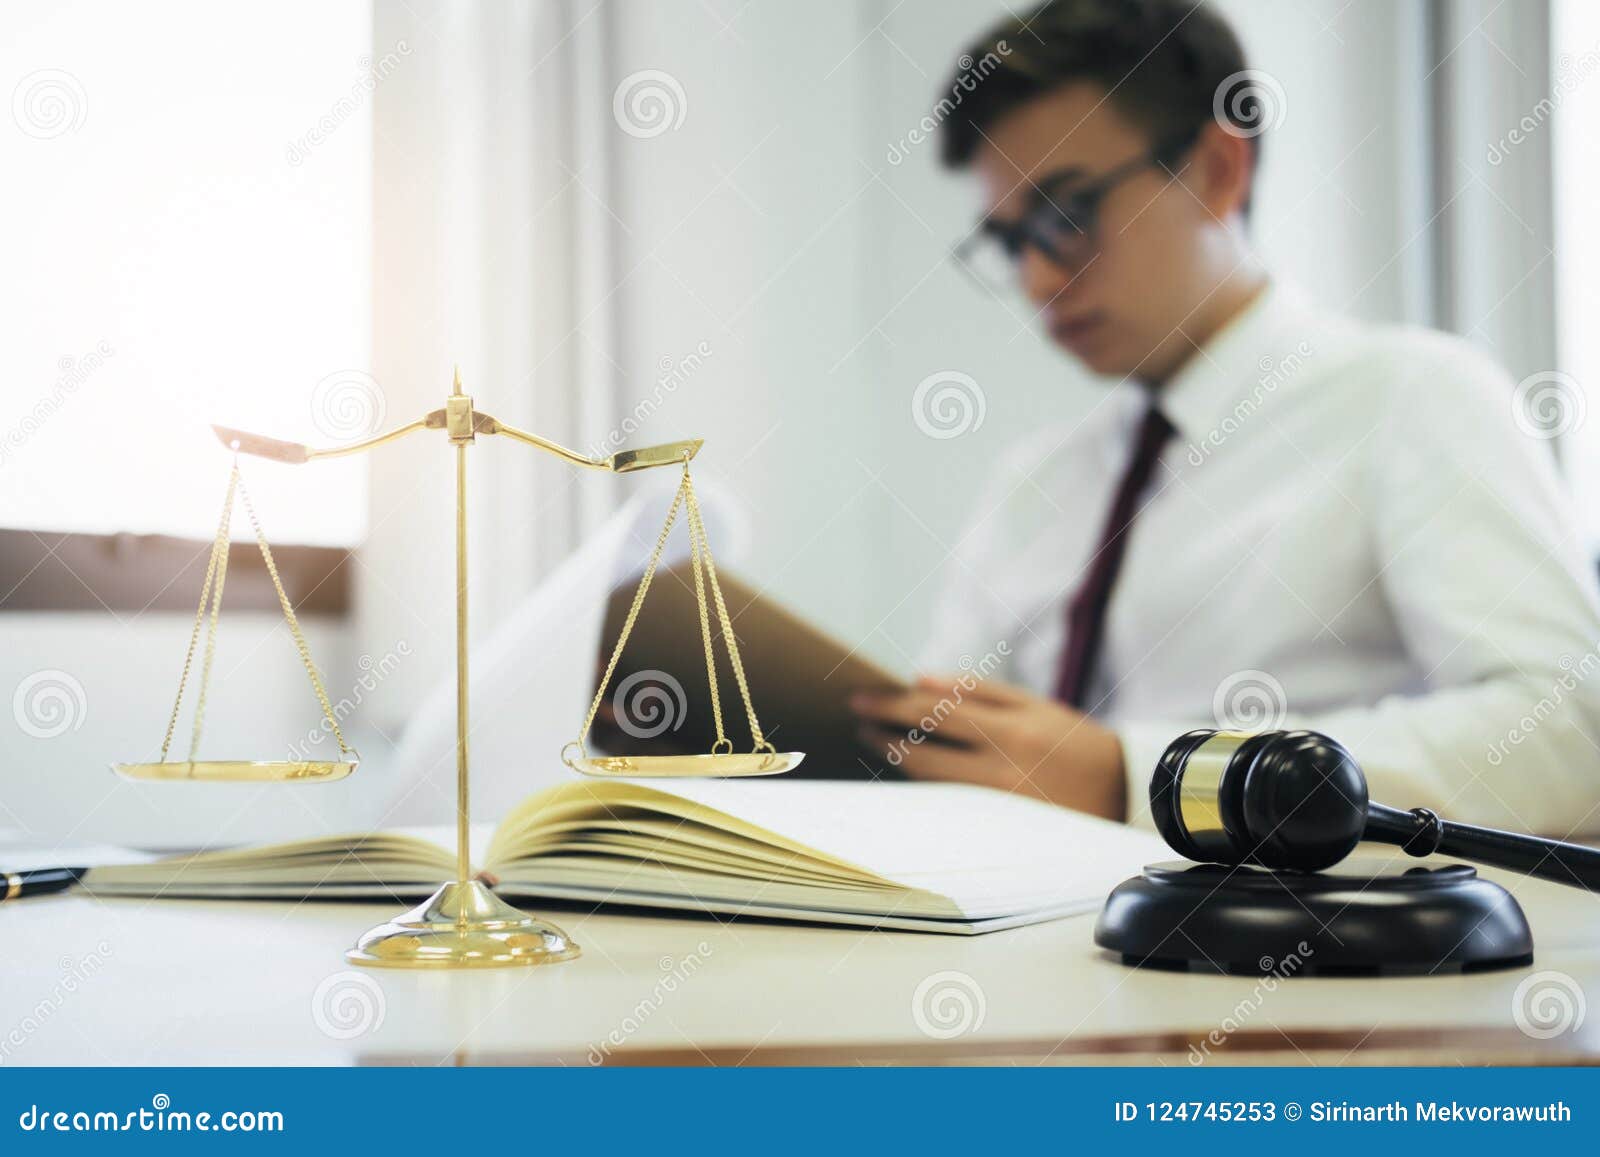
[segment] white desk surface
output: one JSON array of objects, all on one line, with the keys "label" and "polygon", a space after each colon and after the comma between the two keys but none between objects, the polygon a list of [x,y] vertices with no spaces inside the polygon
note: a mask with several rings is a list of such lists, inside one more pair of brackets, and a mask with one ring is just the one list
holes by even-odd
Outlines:
[{"label": "white desk surface", "polygon": [[[1230,1024],[1237,1028],[1213,1054],[1217,1062],[1368,1063],[1570,1062],[1600,1057],[1600,897],[1487,871],[1515,891],[1529,916],[1537,942],[1534,968],[1466,976],[1289,979],[1268,990],[1260,979],[1129,969],[1091,945],[1092,915],[973,938],[877,932],[751,921],[544,908],[585,949],[580,961],[536,968],[435,972],[349,969],[340,955],[359,932],[397,912],[394,904],[98,900],[79,894],[32,898],[0,906],[0,1065],[591,1063],[614,1032],[611,1063],[1140,1062],[1188,1065],[1191,1046]],[[1538,970],[1559,970],[1595,1003],[1579,1030],[1539,1041],[1516,1029],[1512,1003],[1519,983]],[[919,986],[950,990],[944,1011],[960,1022],[962,991],[973,1008],[981,991],[982,1023],[946,1040],[924,1033],[912,1008]],[[337,1008],[314,1009],[317,988],[368,1028],[342,1040]],[[360,1013],[362,998],[382,1005],[381,1024]]]}]

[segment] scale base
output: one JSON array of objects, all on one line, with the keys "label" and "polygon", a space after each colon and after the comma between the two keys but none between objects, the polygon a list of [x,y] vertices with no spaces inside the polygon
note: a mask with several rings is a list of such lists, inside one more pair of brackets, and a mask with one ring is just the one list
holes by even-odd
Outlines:
[{"label": "scale base", "polygon": [[1112,891],[1096,923],[1094,941],[1131,966],[1275,976],[1444,974],[1526,966],[1533,961],[1533,943],[1525,915],[1511,894],[1464,864],[1449,864],[1434,868],[1354,860],[1322,873],[1275,872],[1260,868],[1172,862],[1150,866]]},{"label": "scale base", "polygon": [[523,912],[500,899],[485,885],[476,880],[465,883],[454,882],[444,885],[426,901],[393,920],[370,929],[344,957],[349,963],[370,967],[449,969],[540,965],[576,959],[582,951],[560,928]]}]

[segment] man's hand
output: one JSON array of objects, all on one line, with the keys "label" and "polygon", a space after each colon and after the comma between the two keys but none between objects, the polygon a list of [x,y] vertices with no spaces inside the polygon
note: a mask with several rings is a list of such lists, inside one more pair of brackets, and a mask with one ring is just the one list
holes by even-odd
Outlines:
[{"label": "man's hand", "polygon": [[1018,688],[966,674],[946,678],[922,677],[906,692],[857,694],[851,706],[862,719],[861,739],[915,779],[960,781],[1028,793],[1059,805],[1120,821],[1127,817],[1126,785],[1121,745],[1117,735],[1081,712]]}]

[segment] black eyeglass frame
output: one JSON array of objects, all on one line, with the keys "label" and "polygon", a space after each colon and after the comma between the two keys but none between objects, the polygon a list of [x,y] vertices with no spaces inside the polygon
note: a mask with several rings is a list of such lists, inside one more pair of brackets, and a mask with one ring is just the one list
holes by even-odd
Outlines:
[{"label": "black eyeglass frame", "polygon": [[971,255],[985,242],[996,241],[1014,266],[1029,245],[1055,264],[1071,264],[1055,247],[1052,236],[1063,231],[1042,226],[1041,219],[1048,215],[1051,224],[1065,223],[1072,232],[1088,239],[1097,230],[1099,209],[1106,196],[1118,186],[1148,167],[1159,166],[1168,170],[1197,142],[1202,125],[1172,136],[1138,156],[1116,166],[1057,199],[1052,188],[1065,174],[1048,174],[1034,185],[1032,202],[1019,219],[1008,223],[986,215],[952,252],[952,258],[969,275],[987,288],[993,288],[972,269]]}]

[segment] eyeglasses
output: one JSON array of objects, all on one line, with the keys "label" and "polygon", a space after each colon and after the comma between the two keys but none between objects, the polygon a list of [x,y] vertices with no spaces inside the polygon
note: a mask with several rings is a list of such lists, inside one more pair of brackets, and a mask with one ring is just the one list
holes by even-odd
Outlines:
[{"label": "eyeglasses", "polygon": [[1017,266],[1029,246],[1060,267],[1080,273],[1099,251],[1098,220],[1101,204],[1111,191],[1146,168],[1157,165],[1169,169],[1195,142],[1199,130],[1192,130],[1175,137],[1085,183],[1075,170],[1048,175],[1033,185],[1027,207],[1019,218],[1010,222],[987,216],[955,250],[953,257],[966,273],[990,290],[1004,289],[1014,281]]}]

